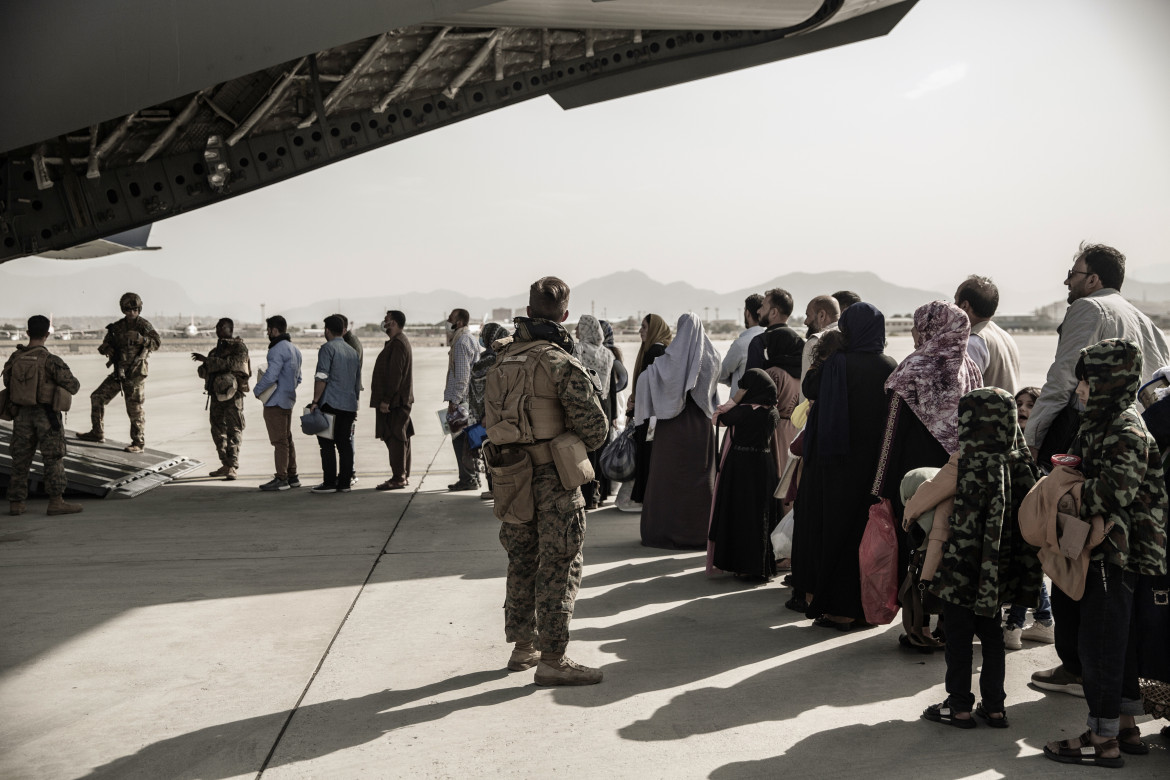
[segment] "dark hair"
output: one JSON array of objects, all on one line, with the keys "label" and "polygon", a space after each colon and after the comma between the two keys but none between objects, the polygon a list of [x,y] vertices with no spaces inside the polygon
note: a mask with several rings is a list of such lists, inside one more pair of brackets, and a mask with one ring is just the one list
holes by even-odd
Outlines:
[{"label": "dark hair", "polygon": [[345,327],[344,322],[339,315],[329,315],[324,320],[323,327],[332,333],[341,336]]},{"label": "dark hair", "polygon": [[1125,266],[1126,258],[1120,251],[1106,245],[1081,242],[1073,263],[1077,260],[1083,260],[1089,272],[1098,276],[1104,287],[1121,290],[1125,275]]},{"label": "dark hair", "polygon": [[764,301],[763,295],[753,293],[745,298],[744,304],[745,310],[750,318],[758,323],[758,312]]},{"label": "dark hair", "polygon": [[1021,389],[1016,393],[1014,397],[1018,404],[1021,395],[1027,394],[1031,396],[1034,404],[1039,398],[1042,390],[1038,387],[1030,386]]},{"label": "dark hair", "polygon": [[[341,321],[342,330],[348,329],[349,323],[348,319],[345,315],[338,313],[330,315],[337,318]],[[342,331],[336,331],[339,333]]]},{"label": "dark hair", "polygon": [[217,328],[221,325],[225,325],[225,323],[230,331],[234,332],[234,321],[230,318],[225,317],[220,319],[217,323]]},{"label": "dark hair", "polygon": [[387,313],[387,317],[398,325],[399,328],[404,328],[406,321],[404,313],[397,310],[389,310]]},{"label": "dark hair", "polygon": [[547,276],[535,281],[530,287],[529,306],[531,310],[531,316],[559,322],[567,310],[570,294],[570,288],[564,281],[554,276]]},{"label": "dark hair", "polygon": [[847,343],[847,336],[839,330],[829,330],[817,338],[810,365],[810,369],[819,367],[825,363],[831,356],[845,347]]},{"label": "dark hair", "polygon": [[27,329],[30,339],[41,339],[49,336],[50,322],[48,318],[42,315],[32,315],[27,322]]},{"label": "dark hair", "polygon": [[287,332],[287,320],[281,315],[274,315],[266,319],[266,324],[268,328],[273,328],[277,329],[279,333],[283,333]]},{"label": "dark hair", "polygon": [[458,322],[462,322],[466,325],[470,320],[470,313],[465,309],[457,308],[452,310],[452,314]]},{"label": "dark hair", "polygon": [[999,303],[999,292],[997,286],[987,277],[975,275],[971,275],[960,285],[956,294],[956,304],[968,303],[976,316],[983,318],[990,318],[995,314]]},{"label": "dark hair", "polygon": [[856,292],[845,290],[832,293],[832,297],[839,303],[842,312],[853,304],[862,302],[861,298]]},{"label": "dark hair", "polygon": [[793,298],[789,292],[781,288],[776,288],[767,291],[765,295],[770,305],[775,307],[781,311],[785,316],[791,315],[794,307]]}]

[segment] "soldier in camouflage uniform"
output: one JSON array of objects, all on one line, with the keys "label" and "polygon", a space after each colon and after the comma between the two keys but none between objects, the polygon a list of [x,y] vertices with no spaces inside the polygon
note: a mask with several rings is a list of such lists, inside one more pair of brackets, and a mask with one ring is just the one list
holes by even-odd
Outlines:
[{"label": "soldier in camouflage uniform", "polygon": [[1044,754],[1055,761],[1115,767],[1123,765],[1120,752],[1145,753],[1134,717],[1144,713],[1132,654],[1126,655],[1137,576],[1166,574],[1167,516],[1167,492],[1159,449],[1134,405],[1142,374],[1142,350],[1130,340],[1107,339],[1082,350],[1076,369],[1077,395],[1086,408],[1071,453],[1081,457],[1085,480],[1081,492],[1080,517],[1092,525],[1087,544],[1093,549],[1083,594],[1073,621],[1077,626],[1084,695],[1089,709],[1088,730],[1075,739],[1047,743]]},{"label": "soldier in camouflage uniform", "polygon": [[[582,685],[602,682],[602,671],[577,664],[565,656],[569,626],[581,580],[586,514],[580,489],[565,490],[554,463],[545,462],[533,466],[532,491],[534,510],[531,523],[503,522],[499,538],[509,557],[505,605],[505,634],[515,645],[507,668],[518,671],[537,666],[535,682],[541,685]],[[497,362],[489,372],[496,370],[516,348],[541,341],[557,346],[540,354],[543,365],[556,388],[566,429],[576,433],[589,451],[604,444],[610,424],[600,403],[596,378],[572,357],[573,341],[561,324],[566,319],[569,289],[564,282],[551,276],[534,282],[530,294],[529,318],[516,318],[514,336],[496,342]]]},{"label": "soldier in camouflage uniform", "polygon": [[209,400],[211,435],[221,462],[220,468],[210,472],[210,476],[222,476],[226,480],[234,480],[239,463],[239,451],[245,426],[244,413],[244,399],[248,391],[251,371],[248,347],[242,339],[233,337],[235,323],[229,318],[221,318],[216,326],[217,344],[206,356],[199,353],[191,353],[192,360],[201,363],[197,373],[204,381]]},{"label": "soldier in camouflage uniform", "polygon": [[[953,513],[950,519],[950,536],[930,588],[942,600],[946,639],[946,700],[923,711],[924,719],[964,728],[975,727],[972,710],[990,725],[1003,728],[1007,723],[1004,704],[1005,648],[999,620],[1002,604],[1036,606],[1043,577],[1036,551],[1020,535],[1017,518],[1020,505],[1039,477],[1039,471],[1027,449],[1018,426],[1015,398],[999,388],[981,388],[963,395],[959,401],[958,424],[957,480]],[[972,640],[977,635],[981,642],[982,664],[979,683],[982,701],[977,709],[971,689]]]},{"label": "soldier in camouflage uniform", "polygon": [[160,348],[161,339],[150,323],[141,317],[142,299],[135,293],[129,292],[120,297],[120,307],[124,315],[123,319],[107,325],[107,333],[97,351],[108,358],[107,365],[114,369],[91,395],[91,431],[77,435],[82,441],[104,442],[104,407],[119,394],[123,393],[130,422],[131,444],[124,449],[128,452],[141,452],[145,445],[145,415],[143,407],[149,353]]},{"label": "soldier in camouflage uniform", "polygon": [[63,515],[82,511],[81,505],[66,503],[63,499],[66,482],[63,460],[66,452],[61,413],[53,410],[53,399],[58,387],[75,396],[81,385],[62,359],[48,352],[45,346],[50,324],[47,317],[36,315],[28,319],[29,345],[19,346],[6,362],[2,372],[3,384],[13,396],[21,395],[15,386],[19,382],[25,385],[25,394],[36,400],[35,404],[14,404],[10,411],[14,412],[11,450],[12,470],[7,495],[10,503],[9,514],[15,516],[23,514],[28,491],[28,475],[36,450],[40,449],[44,466],[44,488],[49,497],[47,515]]}]

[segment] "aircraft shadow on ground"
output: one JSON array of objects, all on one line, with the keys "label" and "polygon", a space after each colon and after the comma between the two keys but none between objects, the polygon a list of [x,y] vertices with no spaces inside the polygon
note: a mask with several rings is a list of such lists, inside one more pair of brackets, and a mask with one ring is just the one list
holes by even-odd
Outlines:
[{"label": "aircraft shadow on ground", "polygon": [[[312,730],[312,738],[297,740],[295,750],[277,750],[269,767],[310,760],[380,739],[398,729],[438,720],[455,712],[480,707],[490,707],[530,695],[537,689],[533,685],[484,691],[460,699],[411,707],[406,706],[456,691],[492,683],[509,675],[503,669],[469,673],[410,690],[385,690],[350,699],[338,699],[299,707],[290,725],[291,731],[326,722],[329,727]],[[177,780],[208,780],[257,773],[268,750],[288,717],[288,710],[217,725],[155,742],[128,756],[121,757],[88,772],[82,780],[165,777]]]}]

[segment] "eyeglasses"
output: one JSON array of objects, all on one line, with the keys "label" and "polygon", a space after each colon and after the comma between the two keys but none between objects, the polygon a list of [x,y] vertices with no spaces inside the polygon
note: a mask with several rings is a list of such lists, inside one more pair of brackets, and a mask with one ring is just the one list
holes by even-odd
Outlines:
[{"label": "eyeglasses", "polygon": [[1065,282],[1072,280],[1073,276],[1078,274],[1087,275],[1091,275],[1092,272],[1079,271],[1072,269],[1070,269],[1067,274]]}]

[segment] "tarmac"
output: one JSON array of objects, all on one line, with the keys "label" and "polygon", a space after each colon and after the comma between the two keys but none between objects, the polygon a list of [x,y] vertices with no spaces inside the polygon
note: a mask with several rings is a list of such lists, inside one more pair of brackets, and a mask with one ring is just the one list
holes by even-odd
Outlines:
[{"label": "tarmac", "polygon": [[[350,494],[309,494],[319,462],[314,440],[296,434],[304,488],[273,494],[255,488],[271,476],[271,450],[253,404],[237,482],[213,480],[203,471],[130,500],[82,499],[84,514],[49,518],[39,498],[22,517],[0,517],[0,778],[26,778],[620,778],[923,777],[939,778],[1066,777],[1094,771],[1053,763],[1039,754],[1044,742],[1084,731],[1085,700],[1028,687],[1031,672],[1057,665],[1053,646],[1028,643],[1007,660],[1009,729],[959,730],[919,720],[922,709],[943,699],[944,658],[900,650],[897,625],[847,633],[825,631],[782,607],[788,588],[704,576],[704,554],[646,549],[639,544],[638,516],[608,507],[589,513],[584,580],[572,626],[571,658],[605,671],[602,685],[574,688],[537,688],[531,672],[507,672],[502,609],[506,560],[490,505],[473,493],[448,493],[455,460],[427,402],[415,411],[414,467],[409,490],[379,493],[372,488],[387,476],[383,446],[372,438],[369,415],[359,416],[358,484]],[[190,389],[190,362],[172,376],[153,365],[147,407],[152,445],[215,463],[198,392]],[[1143,725],[1151,755],[1126,757],[1125,776],[1170,778],[1170,751],[1154,721]],[[444,351],[418,351],[415,383],[441,381]],[[109,419],[125,427],[124,412],[112,405]]]}]

